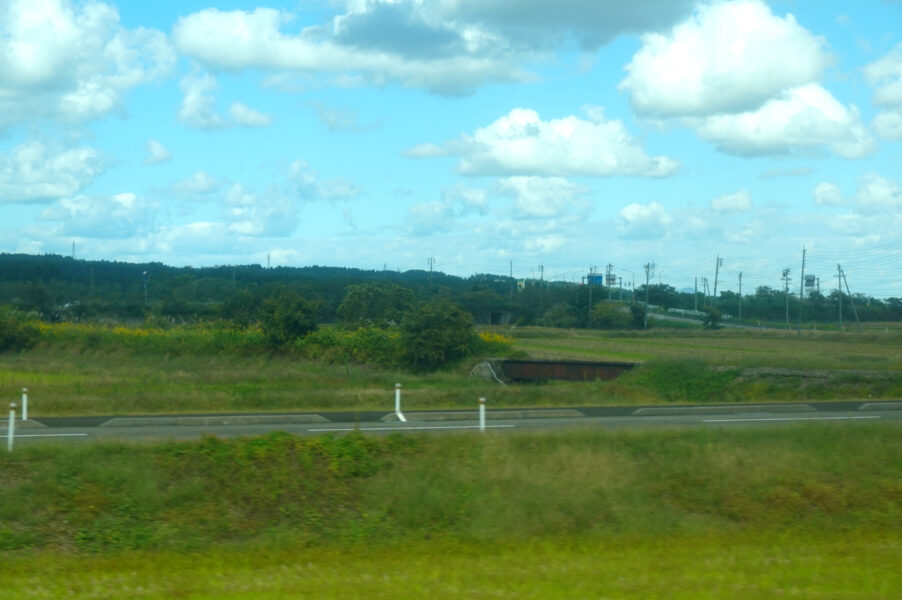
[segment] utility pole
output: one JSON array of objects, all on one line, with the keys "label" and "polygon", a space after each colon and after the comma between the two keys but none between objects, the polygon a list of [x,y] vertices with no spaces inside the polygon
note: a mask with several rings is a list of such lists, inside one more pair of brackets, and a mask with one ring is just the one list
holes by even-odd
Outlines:
[{"label": "utility pole", "polygon": [[842,272],[841,265],[837,264],[838,295],[839,303],[839,330],[843,332],[842,298]]},{"label": "utility pole", "polygon": [[797,334],[800,336],[801,334],[802,312],[802,306],[803,302],[805,270],[806,254],[806,250],[804,246],[803,247],[802,263],[801,272],[800,290],[799,301],[799,313]]},{"label": "utility pole", "polygon": [[644,265],[646,275],[645,298],[645,305],[643,329],[647,331],[648,322],[649,300],[649,281],[654,273],[655,265],[652,261]]},{"label": "utility pole", "polygon": [[618,276],[619,288],[619,294],[618,301],[622,301],[622,295],[623,285],[622,276]]},{"label": "utility pole", "polygon": [[784,282],[784,292],[786,307],[785,311],[786,313],[786,322],[787,328],[789,325],[789,309],[788,305],[789,289],[789,284],[791,279],[789,276],[790,270],[789,268],[785,268],[782,273],[782,278]]},{"label": "utility pole", "polygon": [[714,283],[713,298],[714,305],[716,306],[717,302],[717,292],[719,271],[720,265],[721,267],[723,263],[723,259],[717,254],[716,262],[715,281]]},{"label": "utility pole", "polygon": [[588,286],[588,320],[590,327],[593,322],[593,289],[595,277],[595,273],[597,268],[596,266],[590,266],[589,273],[587,280]]},{"label": "utility pole", "polygon": [[512,274],[512,260],[509,260],[509,268],[510,290],[510,301],[513,302],[514,291],[515,285]]},{"label": "utility pole", "polygon": [[432,283],[432,280],[433,264],[434,266],[436,259],[432,256],[428,257],[426,261],[429,268],[429,284],[431,287]]},{"label": "utility pole", "polygon": [[608,289],[608,302],[612,299],[611,297],[612,291],[610,283],[609,283],[612,279],[613,265],[609,263],[606,266],[606,270],[605,285]]},{"label": "utility pole", "polygon": [[743,274],[741,270],[739,273],[739,296],[738,301],[739,299],[738,317],[741,322],[742,318],[742,276]]},{"label": "utility pole", "polygon": [[847,279],[843,270],[840,270],[841,275],[846,287],[847,292],[850,297],[850,304],[853,310],[853,314],[854,314],[859,331],[861,331],[861,324],[854,304],[854,300],[851,294],[848,284]]},{"label": "utility pole", "polygon": [[544,266],[541,262],[538,268],[540,275],[540,304],[541,324],[544,326],[544,274]]}]

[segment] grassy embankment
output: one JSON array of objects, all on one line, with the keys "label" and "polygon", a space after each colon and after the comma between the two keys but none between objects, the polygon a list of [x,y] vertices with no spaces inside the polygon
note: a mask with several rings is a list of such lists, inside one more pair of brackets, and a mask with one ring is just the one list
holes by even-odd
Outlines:
[{"label": "grassy embankment", "polygon": [[450,598],[454,597],[771,598],[783,595],[811,598],[893,598],[902,593],[898,556],[902,546],[902,447],[899,426],[858,424],[848,427],[826,425],[777,429],[690,430],[493,436],[296,438],[279,433],[259,438],[141,445],[44,446],[0,456],[0,588],[6,598],[284,598],[295,597]]},{"label": "grassy embankment", "polygon": [[394,382],[403,382],[406,409],[472,408],[480,395],[488,398],[491,407],[551,406],[717,402],[752,402],[898,398],[902,393],[902,333],[844,333],[729,330],[654,330],[647,332],[610,332],[532,328],[505,330],[513,339],[513,349],[532,357],[642,362],[645,366],[613,382],[525,384],[505,387],[466,375],[476,358],[452,369],[430,374],[416,374],[369,365],[333,364],[263,354],[254,333],[199,329],[85,331],[63,325],[50,327],[37,348],[20,354],[0,354],[0,389],[13,400],[22,386],[31,389],[30,416],[190,412],[267,412],[328,410],[341,411],[386,410],[391,407]]}]

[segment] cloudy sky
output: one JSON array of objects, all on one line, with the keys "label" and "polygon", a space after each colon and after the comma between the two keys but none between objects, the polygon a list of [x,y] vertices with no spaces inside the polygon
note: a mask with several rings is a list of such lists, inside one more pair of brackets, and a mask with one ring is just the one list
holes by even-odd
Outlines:
[{"label": "cloudy sky", "polygon": [[807,272],[820,276],[822,292],[836,286],[836,265],[842,264],[853,292],[902,297],[902,2],[895,0],[739,0],[700,2],[685,0],[310,0],[258,4],[228,0],[135,2],[0,0],[0,252],[59,253],[89,259],[160,262],[176,265],[259,264],[422,269],[433,256],[436,269],[453,274],[501,273],[578,281],[591,266],[611,266],[626,281],[644,282],[644,264],[655,263],[654,279],[684,289],[703,276],[713,285],[717,256],[723,257],[718,288],[738,290],[740,270],[744,293],[764,284],[779,289],[784,267],[798,286],[804,246]]}]

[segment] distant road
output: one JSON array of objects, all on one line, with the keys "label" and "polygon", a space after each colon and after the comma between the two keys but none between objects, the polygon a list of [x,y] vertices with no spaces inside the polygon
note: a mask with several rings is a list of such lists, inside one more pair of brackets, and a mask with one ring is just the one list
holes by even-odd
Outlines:
[{"label": "distant road", "polygon": [[[141,441],[182,440],[197,439],[204,435],[227,437],[258,435],[274,431],[282,431],[303,436],[347,433],[355,430],[375,434],[402,433],[447,433],[479,431],[476,411],[405,412],[408,422],[400,422],[387,412],[260,415],[178,415],[138,417],[101,417],[37,418],[28,426],[16,427],[15,446],[47,442],[66,443],[105,440]],[[513,409],[488,411],[486,429],[491,432],[554,430],[570,428],[593,428],[602,429],[625,428],[775,426],[797,423],[852,425],[867,422],[902,422],[902,402],[833,402],[827,403],[796,404],[617,407],[579,407],[567,409]],[[1,421],[0,434],[6,435],[6,421]]]}]

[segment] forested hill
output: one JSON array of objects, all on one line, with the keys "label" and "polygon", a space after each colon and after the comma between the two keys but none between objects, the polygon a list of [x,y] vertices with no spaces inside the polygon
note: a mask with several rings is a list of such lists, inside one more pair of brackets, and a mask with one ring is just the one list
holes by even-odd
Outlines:
[{"label": "forested hill", "polygon": [[507,311],[515,284],[508,276],[476,275],[465,279],[435,271],[411,270],[406,272],[318,266],[265,268],[259,265],[233,265],[195,268],[167,266],[161,263],[136,263],[80,260],[57,255],[2,254],[0,256],[0,303],[58,318],[101,316],[124,318],[141,318],[150,313],[182,318],[230,318],[252,313],[263,299],[283,289],[293,290],[316,303],[323,321],[332,321],[348,286],[365,283],[391,283],[415,290],[419,299],[427,299],[437,294],[450,296],[475,313]]},{"label": "forested hill", "polygon": [[[263,300],[283,290],[293,290],[316,305],[319,322],[332,322],[349,286],[364,284],[397,285],[413,290],[417,300],[427,300],[437,295],[449,297],[472,313],[477,323],[540,324],[561,327],[630,327],[630,323],[612,301],[645,301],[644,285],[634,290],[534,280],[518,282],[504,275],[480,274],[465,278],[425,270],[395,271],[316,266],[265,268],[259,265],[235,265],[193,268],[168,266],[160,263],[135,263],[79,260],[57,255],[4,254],[0,254],[0,305],[10,305],[49,320],[74,320],[100,317],[133,320],[156,316],[175,320],[224,319],[246,323],[255,321]],[[838,323],[841,307],[844,323],[853,323],[856,312],[861,321],[902,321],[902,299],[878,299],[859,294],[849,296],[834,290],[828,296],[813,292],[803,299],[803,322]],[[740,297],[732,291],[721,292],[717,299],[697,294],[678,292],[670,285],[649,285],[648,303],[664,309],[701,310],[712,308],[728,318],[738,316]],[[788,311],[793,324],[799,312],[799,297],[766,286],[742,297],[742,317],[747,321],[784,322]]]}]

